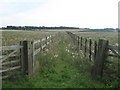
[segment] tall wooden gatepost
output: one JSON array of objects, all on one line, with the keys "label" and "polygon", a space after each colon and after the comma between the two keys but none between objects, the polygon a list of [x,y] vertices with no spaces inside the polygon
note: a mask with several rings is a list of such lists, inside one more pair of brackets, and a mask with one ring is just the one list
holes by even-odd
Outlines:
[{"label": "tall wooden gatepost", "polygon": [[91,75],[92,73],[92,78],[93,80],[97,80],[97,79],[102,77],[103,73],[104,64],[108,54],[108,50],[107,45],[108,47],[109,42],[105,40],[99,39],[98,48],[97,46],[98,49],[97,50],[95,59],[94,64],[92,68]]},{"label": "tall wooden gatepost", "polygon": [[33,53],[33,42],[31,41],[22,41],[21,40],[20,45],[24,47],[20,50],[21,52],[21,60],[22,72],[27,75],[30,76],[32,75],[33,71],[33,65],[34,67],[33,58],[34,60]]}]

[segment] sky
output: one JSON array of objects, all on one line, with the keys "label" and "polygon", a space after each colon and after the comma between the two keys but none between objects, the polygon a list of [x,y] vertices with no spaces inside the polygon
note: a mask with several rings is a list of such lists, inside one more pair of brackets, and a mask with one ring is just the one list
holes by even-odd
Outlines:
[{"label": "sky", "polygon": [[118,26],[118,4],[119,0],[0,0],[0,27],[3,27],[11,25],[14,26],[68,26],[72,27],[89,28],[117,28]]}]

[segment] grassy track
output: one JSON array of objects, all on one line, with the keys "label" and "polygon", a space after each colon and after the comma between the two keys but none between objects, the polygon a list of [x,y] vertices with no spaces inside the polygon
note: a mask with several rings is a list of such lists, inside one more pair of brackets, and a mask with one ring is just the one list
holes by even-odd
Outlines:
[{"label": "grassy track", "polygon": [[36,59],[38,62],[39,66],[36,72],[33,76],[32,78],[28,79],[28,77],[24,76],[25,77],[21,77],[17,80],[15,79],[3,81],[3,88],[98,88],[115,87],[113,86],[105,86],[104,83],[99,82],[95,82],[91,80],[90,71],[89,69],[90,65],[88,61],[88,60],[81,58],[76,49],[76,46],[75,48],[71,39],[67,34],[63,33],[62,33],[57,43],[54,43],[49,49],[49,51],[40,53],[37,57]]}]

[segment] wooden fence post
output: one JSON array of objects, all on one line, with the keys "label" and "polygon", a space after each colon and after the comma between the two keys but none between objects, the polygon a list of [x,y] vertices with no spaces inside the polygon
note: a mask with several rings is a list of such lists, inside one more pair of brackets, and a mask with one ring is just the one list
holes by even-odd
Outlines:
[{"label": "wooden fence post", "polygon": [[52,42],[52,34],[51,36],[50,40],[51,38],[51,44]]},{"label": "wooden fence post", "polygon": [[54,38],[52,34],[51,38],[52,42],[50,43],[54,43],[53,37]]},{"label": "wooden fence post", "polygon": [[47,41],[48,43],[47,37],[46,35],[46,48],[47,46]]},{"label": "wooden fence post", "polygon": [[76,42],[75,38],[75,35],[73,34],[74,46]]},{"label": "wooden fence post", "polygon": [[78,51],[80,46],[79,47],[79,42],[80,44],[79,39],[80,41],[79,37],[78,35]]},{"label": "wooden fence post", "polygon": [[21,40],[20,45],[24,47],[20,50],[21,52],[21,61],[22,69],[23,73],[29,75],[30,76],[33,72],[33,42],[29,41],[22,41]]},{"label": "wooden fence post", "polygon": [[82,51],[82,46],[83,38],[81,36],[80,44],[80,48]]},{"label": "wooden fence post", "polygon": [[87,38],[85,38],[85,42],[84,46],[85,44],[84,49],[84,56],[86,57],[87,52],[86,54],[87,44]]},{"label": "wooden fence post", "polygon": [[41,40],[40,46],[41,50],[41,52],[43,52],[42,45],[43,47],[43,42],[41,37],[40,41]]},{"label": "wooden fence post", "polygon": [[91,75],[92,73],[92,78],[93,80],[97,80],[97,79],[102,77],[103,73],[104,64],[105,60],[106,59],[108,54],[108,48],[107,47],[109,43],[110,42],[100,39],[99,40],[97,53],[95,59],[94,66],[93,64]]},{"label": "wooden fence post", "polygon": [[95,62],[95,59],[97,51],[97,42],[95,40],[94,45],[94,58],[93,58]]},{"label": "wooden fence post", "polygon": [[89,58],[91,62],[91,54],[92,50],[91,52],[92,48],[91,50],[92,40],[90,38],[89,43]]},{"label": "wooden fence post", "polygon": [[31,53],[30,56],[31,54],[30,58],[31,56],[32,66],[32,73],[34,73],[35,69],[35,62],[34,49],[35,47],[33,41],[30,41],[30,45],[31,51],[30,49]]}]

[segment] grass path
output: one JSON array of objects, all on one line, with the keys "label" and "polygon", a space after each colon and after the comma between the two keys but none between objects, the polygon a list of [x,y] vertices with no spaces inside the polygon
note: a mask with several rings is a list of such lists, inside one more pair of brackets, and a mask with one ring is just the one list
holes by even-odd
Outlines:
[{"label": "grass path", "polygon": [[93,82],[91,79],[88,67],[90,65],[86,62],[81,62],[83,61],[78,54],[77,51],[73,45],[73,43],[71,39],[67,34],[63,33],[62,33],[58,41],[53,45],[49,48],[49,51],[42,53],[36,58],[39,63],[39,67],[36,72],[33,76],[32,78],[28,79],[28,77],[21,77],[20,79],[16,80],[9,81],[9,80],[3,82],[3,87],[6,88],[89,88],[92,87],[90,88],[100,87],[98,88],[106,87],[105,85],[99,82]]}]

